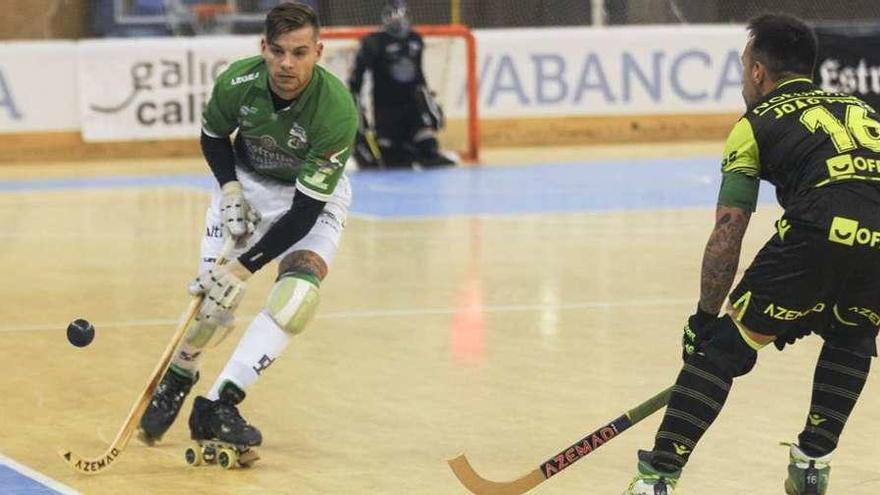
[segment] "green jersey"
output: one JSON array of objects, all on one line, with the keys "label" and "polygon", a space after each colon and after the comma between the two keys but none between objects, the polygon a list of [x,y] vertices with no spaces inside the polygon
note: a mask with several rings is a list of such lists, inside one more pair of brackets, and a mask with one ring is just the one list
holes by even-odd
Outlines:
[{"label": "green jersey", "polygon": [[204,132],[211,137],[229,136],[237,129],[234,145],[236,165],[283,182],[295,183],[298,190],[318,200],[328,201],[344,171],[344,166],[351,153],[358,122],[357,112],[351,95],[346,86],[327,70],[316,65],[311,79],[306,88],[290,106],[276,112],[268,84],[268,69],[262,57],[256,56],[234,62],[216,79],[211,97],[203,114],[202,122]]},{"label": "green jersey", "polygon": [[763,98],[739,120],[729,135],[722,162],[723,182],[718,204],[754,210],[760,178],[775,185],[778,202],[790,215],[797,206],[797,215],[811,218],[819,215],[814,203],[809,209],[806,202],[813,192],[826,191],[826,186],[847,187],[857,183],[880,185],[880,123],[875,110],[854,95],[824,92],[805,77],[784,82]]}]

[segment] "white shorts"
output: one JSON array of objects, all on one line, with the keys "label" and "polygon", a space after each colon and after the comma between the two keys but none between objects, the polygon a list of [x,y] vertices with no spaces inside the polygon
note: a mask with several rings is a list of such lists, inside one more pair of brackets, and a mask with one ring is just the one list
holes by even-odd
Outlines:
[{"label": "white shorts", "polygon": [[[276,220],[290,209],[296,189],[295,185],[280,183],[237,167],[236,172],[246,200],[261,214],[261,220],[244,247],[234,249],[229,258],[235,258],[250,249],[268,230]],[[343,174],[338,183],[333,194],[312,229],[301,239],[275,259],[281,258],[288,253],[299,250],[307,250],[317,253],[329,267],[335,256],[351,203],[351,188],[348,178]],[[219,185],[214,185],[211,202],[206,214],[206,229],[201,245],[199,273],[212,265],[222,249],[224,242],[220,210],[222,195]]]}]

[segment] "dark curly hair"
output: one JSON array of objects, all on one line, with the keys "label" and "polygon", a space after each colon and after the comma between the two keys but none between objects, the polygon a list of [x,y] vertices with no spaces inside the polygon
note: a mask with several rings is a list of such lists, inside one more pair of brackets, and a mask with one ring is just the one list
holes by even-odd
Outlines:
[{"label": "dark curly hair", "polygon": [[778,80],[786,75],[812,75],[817,55],[817,40],[812,28],[800,19],[784,14],[764,14],[751,19],[748,23],[748,30],[752,38],[752,55],[754,59],[766,66],[770,75],[774,80]]}]

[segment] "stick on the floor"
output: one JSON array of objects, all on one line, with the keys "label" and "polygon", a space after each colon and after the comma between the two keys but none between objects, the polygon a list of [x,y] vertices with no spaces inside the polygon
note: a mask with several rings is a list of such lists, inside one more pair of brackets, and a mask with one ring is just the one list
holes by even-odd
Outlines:
[{"label": "stick on the floor", "polygon": [[[113,441],[99,457],[89,458],[81,456],[68,449],[60,449],[59,453],[68,465],[75,470],[84,474],[99,474],[113,465],[126,447],[132,435],[136,429],[149,403],[156,388],[161,380],[173,357],[175,351],[185,335],[190,323],[199,311],[203,296],[197,296],[192,298],[186,313],[178,325],[176,330],[149,378],[146,386],[138,397]],[[234,247],[234,241],[228,237],[216,263],[221,265]]]},{"label": "stick on the floor", "polygon": [[518,495],[523,494],[560,472],[658,410],[667,405],[671,392],[671,387],[666,389],[589,434],[574,444],[550,458],[533,471],[515,480],[507,482],[495,482],[486,479],[477,474],[464,454],[447,461],[455,475],[466,488],[477,495]]}]

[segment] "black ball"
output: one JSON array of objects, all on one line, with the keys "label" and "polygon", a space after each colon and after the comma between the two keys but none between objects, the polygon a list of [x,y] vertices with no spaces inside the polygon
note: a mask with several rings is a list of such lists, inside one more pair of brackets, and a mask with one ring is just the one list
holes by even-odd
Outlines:
[{"label": "black ball", "polygon": [[82,319],[76,319],[67,326],[67,337],[69,342],[73,345],[79,347],[85,347],[91,343],[95,334],[95,328],[88,320]]}]

